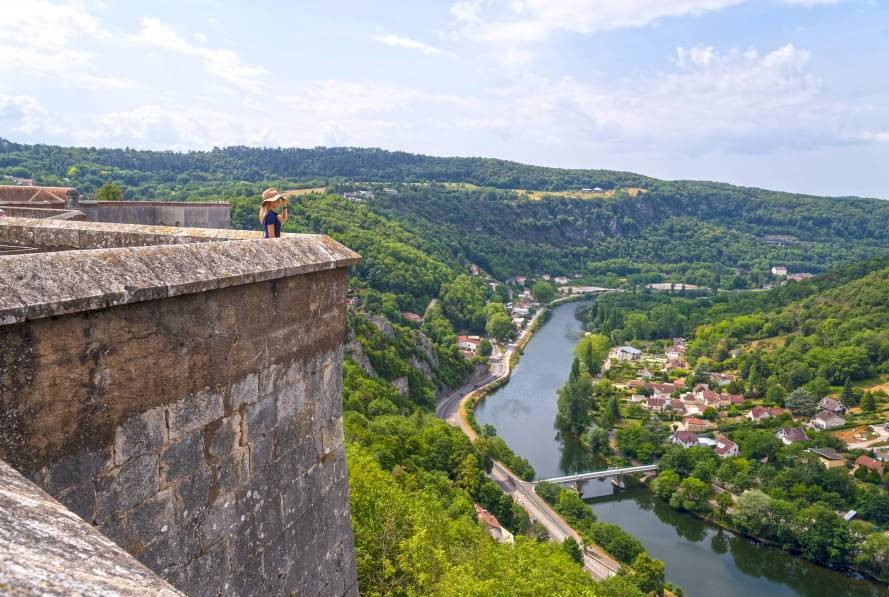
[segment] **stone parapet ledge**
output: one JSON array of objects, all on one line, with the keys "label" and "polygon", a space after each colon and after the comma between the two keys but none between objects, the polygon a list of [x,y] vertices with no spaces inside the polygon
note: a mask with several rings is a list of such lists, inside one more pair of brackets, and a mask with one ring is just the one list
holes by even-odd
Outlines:
[{"label": "stone parapet ledge", "polygon": [[[152,245],[172,245],[219,241],[259,239],[263,237],[262,232],[225,229],[215,229],[72,221],[65,221],[31,218],[6,217],[0,220],[0,243],[34,246],[50,249],[89,249],[130,247]],[[285,233],[284,237],[300,236]]]},{"label": "stone parapet ledge", "polygon": [[5,463],[0,460],[0,594],[14,597],[92,595],[117,596],[184,597],[182,594],[104,536]]},{"label": "stone parapet ledge", "polygon": [[133,206],[166,206],[190,208],[223,207],[230,207],[230,203],[223,201],[186,202],[182,201],[139,200],[109,201],[104,200],[100,201],[92,200],[80,200],[80,205],[91,206],[97,206],[101,207],[106,206],[122,206],[126,207]]},{"label": "stone parapet ledge", "polygon": [[0,204],[0,208],[9,218],[40,219],[67,220],[85,220],[86,216],[83,212],[73,209],[36,208],[32,207],[11,206]]},{"label": "stone parapet ledge", "polygon": [[[243,231],[176,228],[47,220],[25,220],[18,218],[1,218],[0,223],[0,244],[19,245],[50,249],[54,252],[4,257],[0,271],[0,325],[200,292],[350,266],[360,262],[361,256],[324,235],[297,234],[271,240],[259,238],[259,233]],[[59,247],[109,247],[114,248],[58,251]]]}]

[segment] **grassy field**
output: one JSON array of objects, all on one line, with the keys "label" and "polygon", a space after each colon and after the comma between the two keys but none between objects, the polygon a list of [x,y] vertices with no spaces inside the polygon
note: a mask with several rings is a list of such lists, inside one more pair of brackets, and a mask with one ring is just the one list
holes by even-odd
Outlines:
[{"label": "grassy field", "polygon": [[618,189],[598,191],[583,191],[579,190],[561,191],[542,191],[516,190],[517,193],[523,194],[528,198],[532,200],[540,200],[546,197],[556,197],[591,200],[596,199],[609,199],[622,192],[632,197],[636,197],[647,191],[640,188],[630,187]]},{"label": "grassy field", "polygon": [[[647,191],[640,188],[630,187],[620,189],[597,191],[568,190],[564,191],[540,191],[524,189],[511,189],[512,191],[529,199],[537,201],[547,197],[554,197],[593,200],[594,199],[608,199],[613,197],[619,192],[623,192],[632,197],[636,197]],[[483,188],[470,183],[454,183],[450,182],[444,184],[447,188],[470,190],[477,190]]]},{"label": "grassy field", "polygon": [[768,352],[780,347],[783,347],[786,342],[787,335],[782,336],[776,336],[753,341],[749,343],[749,346],[754,349],[760,349]]},{"label": "grassy field", "polygon": [[282,194],[289,198],[314,193],[324,193],[327,187],[312,187],[314,188],[296,189],[283,191]]},{"label": "grassy field", "polygon": [[[880,379],[876,380],[867,380],[871,382],[871,383],[861,385],[863,390],[873,392],[882,390],[883,391],[889,393],[889,376],[883,375]],[[876,383],[872,382],[876,381]]]}]

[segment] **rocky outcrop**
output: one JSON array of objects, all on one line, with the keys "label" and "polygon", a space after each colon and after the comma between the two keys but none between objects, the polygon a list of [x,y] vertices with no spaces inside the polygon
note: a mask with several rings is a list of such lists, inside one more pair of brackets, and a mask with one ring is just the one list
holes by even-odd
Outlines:
[{"label": "rocky outcrop", "polygon": [[366,314],[365,319],[374,326],[387,337],[391,339],[395,337],[395,333],[389,320],[384,315]]}]

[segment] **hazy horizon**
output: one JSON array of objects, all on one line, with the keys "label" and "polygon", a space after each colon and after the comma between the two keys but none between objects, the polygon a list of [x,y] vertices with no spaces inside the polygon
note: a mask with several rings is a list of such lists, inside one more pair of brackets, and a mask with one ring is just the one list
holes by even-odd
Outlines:
[{"label": "hazy horizon", "polygon": [[[318,148],[331,149],[377,149],[395,153],[402,152],[436,158],[442,158],[497,159],[517,163],[528,166],[568,170],[599,170],[628,172],[655,179],[672,182],[691,181],[703,182],[726,183],[741,187],[757,188],[771,191],[775,191],[832,198],[856,198],[889,200],[889,194],[885,197],[858,195],[818,195],[795,190],[770,187],[753,184],[743,184],[725,180],[701,178],[671,178],[651,175],[650,173],[618,169],[591,167],[579,167],[575,168],[556,165],[537,164],[493,156],[469,155],[437,155],[425,153],[411,152],[401,149],[390,149],[366,146],[319,146],[311,147],[289,146],[257,146],[241,145],[257,149],[314,149]],[[147,148],[121,147],[95,145],[91,146],[51,144],[56,146],[68,148],[78,148],[91,147],[99,149],[127,149],[151,151],[168,151],[181,154],[192,152],[207,152],[216,149],[224,149],[238,146],[228,145],[215,148],[185,149],[171,148],[167,149],[157,148],[151,149]],[[13,139],[5,139],[13,143],[27,144]]]}]

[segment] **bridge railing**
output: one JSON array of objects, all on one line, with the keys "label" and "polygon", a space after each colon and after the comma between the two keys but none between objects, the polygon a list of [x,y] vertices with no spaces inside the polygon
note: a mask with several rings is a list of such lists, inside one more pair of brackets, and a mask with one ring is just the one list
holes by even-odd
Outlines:
[{"label": "bridge railing", "polygon": [[564,483],[587,479],[600,478],[619,475],[658,470],[658,464],[652,464],[650,465],[644,465],[629,467],[609,469],[598,471],[594,471],[535,481],[535,483],[545,482],[554,483]]}]

